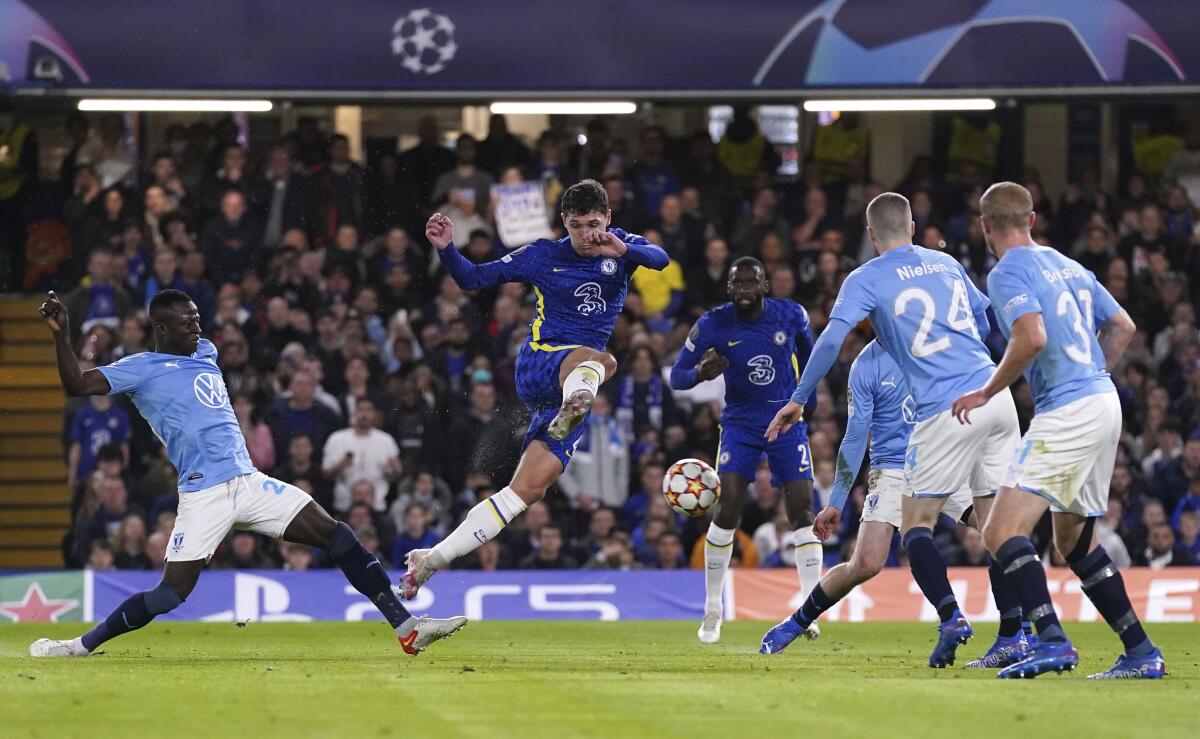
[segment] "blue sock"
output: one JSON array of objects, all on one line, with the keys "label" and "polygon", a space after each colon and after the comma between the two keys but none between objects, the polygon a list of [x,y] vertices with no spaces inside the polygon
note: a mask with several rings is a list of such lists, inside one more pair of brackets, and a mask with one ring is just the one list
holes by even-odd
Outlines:
[{"label": "blue sock", "polygon": [[823,590],[819,583],[812,591],[799,610],[794,613],[792,617],[794,621],[805,629],[824,612],[833,606],[837,601],[830,598]]},{"label": "blue sock", "polygon": [[1132,656],[1148,656],[1155,649],[1135,613],[1129,599],[1120,573],[1102,546],[1098,546],[1089,554],[1068,563],[1073,571],[1081,580],[1084,592],[1107,622],[1120,638],[1127,653]]},{"label": "blue sock", "polygon": [[932,538],[932,531],[926,527],[916,527],[907,531],[903,537],[903,544],[908,552],[911,571],[916,582],[927,599],[937,610],[940,620],[944,623],[951,619],[958,610],[958,605],[949,583],[945,561]]},{"label": "blue sock", "polygon": [[393,628],[398,629],[413,617],[402,605],[392,589],[390,580],[384,568],[377,558],[365,549],[347,524],[339,522],[328,548],[330,556],[343,572],[347,579],[356,590],[371,600],[383,614]]},{"label": "blue sock", "polygon": [[1045,572],[1034,547],[1027,537],[1017,536],[1010,539],[1001,546],[996,555],[1006,580],[1018,596],[1024,613],[1036,626],[1039,640],[1046,642],[1067,642],[1066,638],[1053,607],[1048,590]]},{"label": "blue sock", "polygon": [[1022,613],[1018,598],[1007,585],[1002,570],[994,559],[989,556],[989,566],[988,571],[991,588],[996,605],[1000,615],[1000,623],[998,631],[998,635],[1002,637],[1014,637],[1022,632]]},{"label": "blue sock", "polygon": [[1025,636],[1031,636],[1034,634],[1033,623],[1027,620],[1021,620],[1021,629]]},{"label": "blue sock", "polygon": [[81,638],[83,646],[90,652],[105,642],[117,636],[143,627],[152,621],[156,615],[172,610],[183,602],[179,595],[161,582],[155,589],[134,594],[126,600],[103,621],[99,623]]}]

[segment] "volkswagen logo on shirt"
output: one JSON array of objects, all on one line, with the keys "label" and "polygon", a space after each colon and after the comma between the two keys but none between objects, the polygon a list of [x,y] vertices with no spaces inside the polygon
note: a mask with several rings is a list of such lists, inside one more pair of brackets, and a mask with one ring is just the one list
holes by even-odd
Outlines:
[{"label": "volkswagen logo on shirt", "polygon": [[227,402],[227,390],[221,375],[205,372],[197,375],[193,383],[194,392],[198,400],[204,405],[211,408],[223,408]]}]

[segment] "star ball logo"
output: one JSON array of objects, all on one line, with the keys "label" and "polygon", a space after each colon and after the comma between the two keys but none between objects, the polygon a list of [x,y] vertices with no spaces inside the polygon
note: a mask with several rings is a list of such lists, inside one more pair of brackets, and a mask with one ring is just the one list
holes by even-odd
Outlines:
[{"label": "star ball logo", "polygon": [[220,375],[205,372],[197,375],[193,383],[193,387],[196,398],[205,406],[216,409],[224,407],[227,402],[227,391],[223,380]]},{"label": "star ball logo", "polygon": [[458,48],[454,37],[455,25],[447,16],[435,13],[428,8],[418,8],[397,19],[393,26],[391,46],[393,55],[399,57],[404,68],[415,74],[433,75],[443,70],[454,58]]}]

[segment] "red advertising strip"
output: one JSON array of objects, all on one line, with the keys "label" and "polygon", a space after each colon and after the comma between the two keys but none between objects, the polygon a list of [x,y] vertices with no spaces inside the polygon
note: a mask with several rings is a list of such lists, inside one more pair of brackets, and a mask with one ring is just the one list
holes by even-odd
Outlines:
[{"label": "red advertising strip", "polygon": [[[826,621],[937,621],[934,609],[923,597],[907,569],[886,569],[854,590],[822,617]],[[1131,568],[1121,572],[1137,614],[1146,622],[1195,622],[1200,620],[1200,568],[1173,568],[1158,570]],[[731,597],[734,619],[779,621],[800,607],[797,574],[790,570],[735,570],[727,600]],[[965,616],[972,621],[998,621],[986,568],[950,568],[949,579]],[[1081,590],[1079,579],[1068,569],[1048,569],[1047,573],[1049,589],[1061,619],[1065,621],[1086,622],[1103,620]]]}]

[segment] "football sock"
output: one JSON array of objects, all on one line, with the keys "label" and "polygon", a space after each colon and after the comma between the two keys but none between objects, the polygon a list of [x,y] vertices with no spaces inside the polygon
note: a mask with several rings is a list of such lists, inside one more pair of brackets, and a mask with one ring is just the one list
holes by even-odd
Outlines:
[{"label": "football sock", "polygon": [[794,613],[792,617],[797,624],[806,629],[823,613],[834,605],[837,601],[829,597],[819,583],[813,589],[798,611]]},{"label": "football sock", "polygon": [[722,612],[722,590],[733,551],[733,544],[735,536],[735,529],[720,528],[714,521],[709,527],[705,541],[705,559],[706,565],[705,588],[705,612]]},{"label": "football sock", "polygon": [[998,631],[998,635],[1002,637],[1014,637],[1022,632],[1022,613],[1019,600],[1005,581],[1003,570],[989,554],[989,564],[988,571],[991,588],[997,609],[1000,614],[1000,623]]},{"label": "football sock", "polygon": [[603,365],[596,361],[586,361],[581,363],[572,370],[565,379],[563,385],[563,400],[567,399],[577,391],[587,389],[594,397],[597,393],[600,385],[604,382],[605,374]]},{"label": "football sock", "polygon": [[120,635],[143,627],[152,621],[156,615],[168,612],[179,606],[184,601],[176,592],[161,582],[152,590],[139,592],[129,597],[103,621],[81,637],[77,642],[89,653],[108,640]]},{"label": "football sock", "polygon": [[1155,647],[1149,639],[1136,614],[1127,595],[1122,576],[1103,547],[1098,545],[1092,552],[1073,561],[1068,561],[1069,566],[1082,582],[1082,589],[1121,640],[1127,653],[1132,656],[1146,656],[1152,653]]},{"label": "football sock", "polygon": [[948,579],[946,562],[932,539],[932,531],[927,527],[914,527],[906,532],[903,537],[903,543],[908,553],[911,571],[916,582],[928,601],[936,608],[940,620],[944,623],[952,618],[958,607]]},{"label": "football sock", "polygon": [[1033,545],[1027,537],[1015,536],[1005,542],[996,553],[996,557],[1003,571],[1006,580],[1017,594],[1024,613],[1036,626],[1039,640],[1049,642],[1067,642],[1050,598],[1044,569]]},{"label": "football sock", "polygon": [[1034,635],[1033,623],[1027,620],[1021,620],[1021,627],[1022,631],[1027,637]]},{"label": "football sock", "polygon": [[441,569],[457,558],[469,553],[497,536],[502,529],[527,508],[527,505],[511,487],[505,487],[500,491],[474,506],[455,530],[448,535],[431,550],[429,562],[436,569]]},{"label": "football sock", "polygon": [[403,636],[409,633],[415,625],[416,621],[400,602],[392,587],[391,581],[382,565],[376,557],[365,549],[351,528],[345,522],[338,522],[328,548],[329,555],[342,571],[353,587],[376,606],[399,635]]},{"label": "football sock", "polygon": [[801,598],[807,598],[820,581],[821,577],[823,550],[820,540],[814,535],[812,525],[795,530],[795,564],[799,577]]}]

